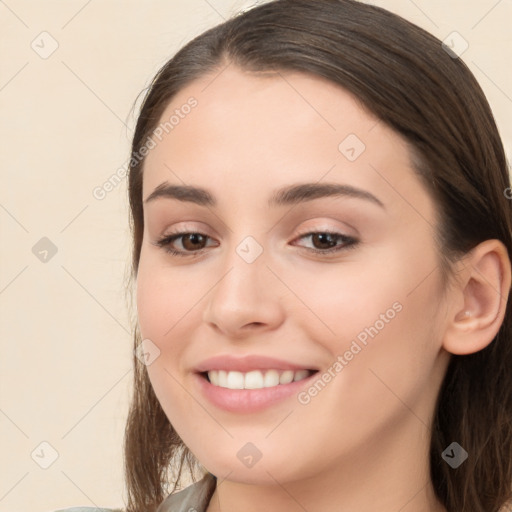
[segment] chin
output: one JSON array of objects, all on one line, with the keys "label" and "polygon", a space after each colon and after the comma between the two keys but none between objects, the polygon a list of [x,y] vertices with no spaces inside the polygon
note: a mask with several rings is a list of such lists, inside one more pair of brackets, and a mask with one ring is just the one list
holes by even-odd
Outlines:
[{"label": "chin", "polygon": [[[211,457],[205,458],[205,462],[201,461],[202,466],[220,480],[225,479],[234,482],[251,485],[276,485],[276,481],[281,484],[309,477],[303,472],[304,468],[297,464],[297,460],[293,454],[288,454],[280,453],[277,459],[275,451],[271,457],[263,455],[256,462],[252,461],[252,466],[249,466],[250,460],[245,463],[240,460],[237,456],[224,459]],[[313,467],[309,465],[309,472],[314,471]],[[241,460],[245,458],[241,453]]]}]

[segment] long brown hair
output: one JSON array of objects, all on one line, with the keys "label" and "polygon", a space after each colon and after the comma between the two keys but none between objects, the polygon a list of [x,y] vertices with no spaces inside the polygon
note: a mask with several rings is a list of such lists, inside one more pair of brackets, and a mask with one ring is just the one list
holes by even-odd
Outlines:
[{"label": "long brown hair", "polygon": [[[450,277],[454,261],[482,241],[496,238],[504,243],[512,261],[512,202],[504,196],[510,182],[504,149],[489,105],[478,83],[463,61],[445,50],[438,39],[404,19],[381,8],[351,0],[277,0],[256,7],[205,32],[187,44],[159,70],[144,97],[133,139],[129,179],[129,198],[133,239],[132,278],[136,278],[143,234],[142,180],[144,159],[140,159],[140,150],[157,125],[164,110],[176,93],[196,79],[232,64],[246,71],[299,71],[328,79],[353,94],[363,106],[408,140],[416,163],[415,170],[436,203],[439,219],[437,234],[443,271]],[[474,354],[452,357],[440,391],[432,427],[430,457],[431,477],[437,497],[450,512],[496,512],[512,495],[512,305],[509,292],[505,318],[495,339],[484,349]],[[127,512],[152,512],[179,482],[182,467],[197,468],[194,459],[169,422],[154,393],[144,364],[134,355],[134,391],[125,434],[125,471],[128,494]],[[456,440],[471,456],[455,471],[441,459],[441,452]],[[134,327],[134,350],[141,341],[140,332]]]}]

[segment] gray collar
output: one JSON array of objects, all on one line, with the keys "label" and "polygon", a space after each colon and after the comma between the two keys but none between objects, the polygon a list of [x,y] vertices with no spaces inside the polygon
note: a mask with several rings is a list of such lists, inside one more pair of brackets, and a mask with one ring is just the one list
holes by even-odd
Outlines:
[{"label": "gray collar", "polygon": [[216,477],[208,472],[203,478],[182,490],[174,494],[169,495],[160,505],[156,512],[189,512],[192,508],[196,512],[206,512],[207,508],[216,486]]}]

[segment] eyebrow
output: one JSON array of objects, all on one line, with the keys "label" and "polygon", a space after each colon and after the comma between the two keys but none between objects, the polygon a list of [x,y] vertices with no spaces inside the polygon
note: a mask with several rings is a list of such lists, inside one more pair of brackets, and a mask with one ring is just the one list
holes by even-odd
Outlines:
[{"label": "eyebrow", "polygon": [[[375,196],[369,192],[359,188],[344,184],[332,183],[303,183],[284,187],[275,191],[268,201],[268,206],[271,207],[292,205],[321,198],[330,197],[351,197],[370,201],[384,209],[384,204]],[[155,188],[151,194],[144,201],[145,204],[161,198],[173,199],[184,202],[189,202],[202,206],[213,207],[217,207],[217,200],[209,191],[203,188],[189,185],[172,185],[167,182],[163,182]]]}]

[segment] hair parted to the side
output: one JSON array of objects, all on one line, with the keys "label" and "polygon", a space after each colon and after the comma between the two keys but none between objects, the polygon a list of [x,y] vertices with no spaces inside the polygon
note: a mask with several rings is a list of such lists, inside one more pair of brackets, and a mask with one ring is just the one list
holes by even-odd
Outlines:
[{"label": "hair parted to the side", "polygon": [[[134,158],[158,124],[164,110],[175,95],[194,80],[232,65],[251,72],[299,71],[326,78],[353,94],[365,108],[408,140],[418,175],[436,203],[438,217],[437,241],[442,270],[449,279],[455,260],[484,240],[496,238],[504,243],[512,260],[512,202],[503,194],[510,182],[504,149],[489,105],[474,76],[463,62],[447,53],[437,38],[400,17],[381,8],[351,0],[277,0],[260,5],[209,30],[192,40],[159,70],[145,96],[134,133],[128,187],[133,240],[132,279],[136,279],[143,235],[142,181],[144,160]],[[439,394],[432,429],[430,456],[431,476],[436,495],[449,512],[497,512],[512,496],[512,306],[509,291],[506,315],[498,334],[489,346],[477,353],[464,356],[453,356]],[[198,466],[168,420],[153,391],[145,366],[134,356],[134,390],[125,433],[125,472],[128,495],[127,512],[153,512],[179,481],[181,470],[186,464],[191,471]],[[455,471],[441,459],[441,452],[456,440],[471,456]],[[141,341],[140,333],[134,328],[134,350]]]}]

